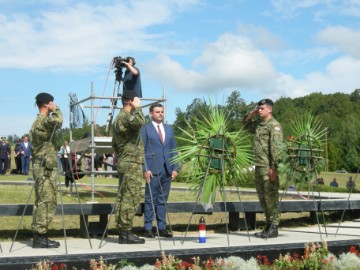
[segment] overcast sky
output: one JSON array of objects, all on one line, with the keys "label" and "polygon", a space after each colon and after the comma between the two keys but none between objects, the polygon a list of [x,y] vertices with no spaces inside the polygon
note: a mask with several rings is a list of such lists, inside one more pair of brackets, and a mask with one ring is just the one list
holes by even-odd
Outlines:
[{"label": "overcast sky", "polygon": [[[338,92],[350,93],[359,88],[360,60],[360,0],[304,0],[300,1],[286,0],[233,0],[213,1],[191,0],[130,0],[114,1],[38,0],[0,0],[0,71],[1,115],[0,136],[13,134],[21,135],[28,132],[37,113],[34,103],[36,94],[45,91],[54,95],[65,116],[64,126],[68,126],[68,92],[75,92],[80,100],[90,96],[90,86],[93,81],[95,95],[112,96],[114,83],[114,70],[109,67],[114,56],[134,56],[142,75],[143,96],[147,98],[161,98],[165,85],[167,101],[167,119],[170,124],[174,121],[176,106],[184,111],[194,98],[216,99],[221,104],[233,90],[238,90],[247,102],[256,101],[262,98],[297,97],[307,95],[313,92],[331,93]],[[107,110],[99,110],[96,116],[97,123],[101,125],[106,123]],[[86,114],[90,118],[90,111],[85,109]],[[107,105],[108,101],[102,101],[102,105]]]}]

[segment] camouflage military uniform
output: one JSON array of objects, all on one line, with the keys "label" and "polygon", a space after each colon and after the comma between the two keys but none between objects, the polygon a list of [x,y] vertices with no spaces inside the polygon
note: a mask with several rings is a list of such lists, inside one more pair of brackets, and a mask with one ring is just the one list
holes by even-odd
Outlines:
[{"label": "camouflage military uniform", "polygon": [[267,223],[271,223],[275,225],[279,224],[280,215],[278,209],[277,211],[279,196],[279,178],[277,173],[275,181],[270,181],[268,174],[270,168],[276,169],[280,158],[281,145],[283,141],[283,137],[282,128],[278,121],[273,118],[266,122],[262,122],[257,126],[255,134],[254,143],[255,169],[255,184],[260,203],[265,215]]},{"label": "camouflage military uniform", "polygon": [[58,174],[57,167],[57,152],[53,143],[51,142],[54,131],[61,128],[63,117],[59,107],[56,106],[50,117],[45,115],[39,114],[34,122],[30,131],[29,136],[31,143],[31,153],[34,161],[33,168],[33,176],[35,183],[35,200],[33,214],[32,228],[35,233],[42,234],[46,234],[50,223],[53,217],[57,203],[57,178]]},{"label": "camouflage military uniform", "polygon": [[[114,121],[113,132],[113,147],[117,154],[118,163],[117,166],[117,170],[119,174],[119,190],[121,185],[119,200],[117,203],[116,218],[117,227],[119,231],[128,231],[132,229],[134,217],[139,204],[142,199],[142,186],[143,180],[142,165],[144,161],[144,146],[139,134],[142,126],[145,122],[145,118],[142,112],[141,108],[136,108],[133,114],[123,109],[119,114]],[[124,182],[121,187],[122,180]]]}]

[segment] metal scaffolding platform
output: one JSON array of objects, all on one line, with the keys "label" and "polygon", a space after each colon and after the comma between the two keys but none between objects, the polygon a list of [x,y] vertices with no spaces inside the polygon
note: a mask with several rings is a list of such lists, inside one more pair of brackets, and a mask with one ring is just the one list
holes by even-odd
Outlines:
[{"label": "metal scaffolding platform", "polygon": [[[113,116],[116,110],[123,108],[116,105],[111,107],[111,104],[117,104],[117,100],[121,101],[121,97],[115,97],[95,96],[92,83],[91,88],[91,95],[88,97],[74,103],[70,102],[69,107],[71,113],[72,107],[80,105],[83,108],[90,110],[90,121],[91,131],[89,137],[77,140],[73,140],[71,122],[72,117],[70,112],[69,120],[70,124],[70,142],[69,144],[71,152],[70,154],[81,155],[80,160],[85,156],[91,157],[91,170],[83,173],[91,176],[92,202],[96,202],[95,197],[95,177],[98,175],[103,175],[116,174],[116,172],[98,171],[94,168],[95,162],[95,156],[97,155],[112,154],[114,151],[112,147],[112,136],[95,136],[96,123],[95,114],[95,110],[104,109],[113,110]],[[160,98],[141,98],[142,108],[150,107],[153,104],[158,103],[162,103],[165,109],[166,105],[165,89],[163,89],[163,96]],[[95,105],[95,100],[109,100],[110,105]]]}]

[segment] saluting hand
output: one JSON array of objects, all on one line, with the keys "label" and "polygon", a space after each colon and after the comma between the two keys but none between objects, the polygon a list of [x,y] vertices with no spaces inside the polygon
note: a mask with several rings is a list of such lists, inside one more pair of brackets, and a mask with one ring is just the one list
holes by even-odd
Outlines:
[{"label": "saluting hand", "polygon": [[252,119],[254,117],[259,114],[259,110],[260,109],[256,108],[250,112],[246,117],[245,120],[248,121]]},{"label": "saluting hand", "polygon": [[135,108],[137,108],[141,106],[140,99],[137,97],[136,97],[132,100],[131,105]]}]

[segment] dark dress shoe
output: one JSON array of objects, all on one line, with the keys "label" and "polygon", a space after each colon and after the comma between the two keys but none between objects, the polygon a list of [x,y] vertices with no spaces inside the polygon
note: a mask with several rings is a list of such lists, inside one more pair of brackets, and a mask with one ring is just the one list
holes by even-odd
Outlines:
[{"label": "dark dress shoe", "polygon": [[170,233],[165,229],[163,230],[159,230],[159,236],[162,237],[167,237],[168,238],[173,237],[172,233]]},{"label": "dark dress shoe", "polygon": [[119,237],[119,244],[144,244],[146,239],[140,238],[134,234],[130,231],[121,231]]},{"label": "dark dress shoe", "polygon": [[144,234],[145,238],[155,238],[155,236],[152,231],[153,230],[145,230],[145,236]]},{"label": "dark dress shoe", "polygon": [[265,230],[263,230],[259,232],[254,233],[254,236],[258,238],[262,238],[265,237],[263,236],[267,234],[267,230],[263,229]]},{"label": "dark dress shoe", "polygon": [[56,241],[48,239],[46,235],[42,235],[37,233],[34,233],[32,247],[35,248],[58,248],[60,245],[60,243]]},{"label": "dark dress shoe", "polygon": [[269,238],[277,238],[278,236],[278,225],[272,225],[270,228],[270,229],[261,237],[266,239]]},{"label": "dark dress shoe", "polygon": [[264,238],[264,237],[267,233],[270,228],[271,225],[267,223],[265,227],[262,231],[254,233],[254,236],[258,238]]}]

